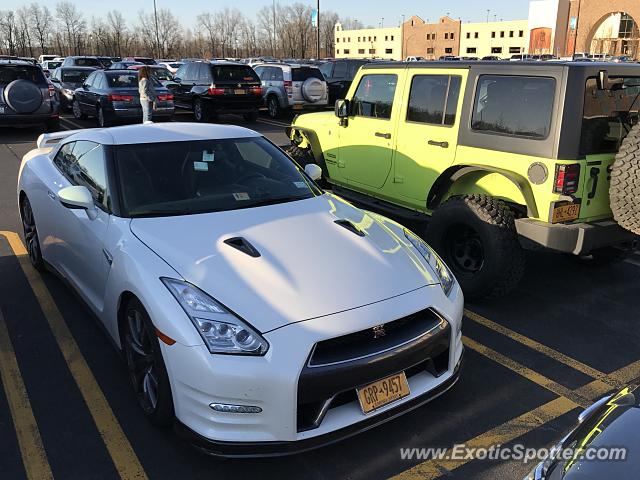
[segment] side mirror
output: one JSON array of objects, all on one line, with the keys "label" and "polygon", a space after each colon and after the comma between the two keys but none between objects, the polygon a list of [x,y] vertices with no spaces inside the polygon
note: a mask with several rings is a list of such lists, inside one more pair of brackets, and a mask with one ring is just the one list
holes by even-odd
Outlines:
[{"label": "side mirror", "polygon": [[338,99],[335,103],[335,115],[339,118],[343,119],[348,117],[349,115],[349,100],[343,99]]},{"label": "side mirror", "polygon": [[179,84],[180,82],[181,84],[181,78],[177,77],[174,77],[173,80],[174,82]]},{"label": "side mirror", "polygon": [[69,186],[58,191],[58,197],[62,205],[70,209],[83,209],[87,211],[87,215],[91,219],[95,218],[96,209],[93,198],[87,187],[83,186]]},{"label": "side mirror", "polygon": [[60,80],[59,79],[54,77],[50,77],[50,81],[53,83],[60,83]]},{"label": "side mirror", "polygon": [[319,180],[322,176],[322,171],[321,167],[316,164],[312,163],[311,164],[307,164],[304,169],[306,174],[314,181],[315,181]]}]

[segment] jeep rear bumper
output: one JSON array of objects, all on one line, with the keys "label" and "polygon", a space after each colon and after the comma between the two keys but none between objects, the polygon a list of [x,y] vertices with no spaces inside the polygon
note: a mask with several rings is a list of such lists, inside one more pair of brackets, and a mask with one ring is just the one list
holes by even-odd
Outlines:
[{"label": "jeep rear bumper", "polygon": [[550,249],[562,252],[572,253],[576,255],[585,255],[596,249],[635,241],[639,238],[634,234],[625,230],[612,220],[606,220],[588,223],[568,224],[553,224],[531,219],[525,218],[515,220],[516,230],[520,236],[537,244]]}]

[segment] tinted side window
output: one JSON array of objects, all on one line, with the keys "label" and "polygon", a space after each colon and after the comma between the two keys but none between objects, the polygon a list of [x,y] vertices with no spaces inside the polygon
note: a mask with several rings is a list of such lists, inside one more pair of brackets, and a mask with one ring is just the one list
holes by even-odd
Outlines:
[{"label": "tinted side window", "polygon": [[284,81],[284,77],[282,69],[277,67],[272,67],[272,75],[271,79],[274,81]]},{"label": "tinted side window", "polygon": [[292,76],[292,81],[304,81],[310,78],[316,78],[323,81],[326,80],[318,68],[302,67],[297,68],[291,68]]},{"label": "tinted side window", "polygon": [[61,173],[67,177],[68,167],[73,162],[72,153],[73,147],[76,142],[72,142],[66,144],[62,146],[54,158],[53,162]]},{"label": "tinted side window", "polygon": [[479,78],[472,119],[472,128],[477,131],[542,140],[547,138],[550,132],[552,114],[556,84],[555,79],[546,77],[504,76],[486,75]]},{"label": "tinted side window", "polygon": [[391,117],[393,100],[397,83],[397,75],[384,74],[378,75],[366,75],[362,77],[351,102],[352,114],[356,116],[360,116],[384,119],[388,119]]},{"label": "tinted side window", "polygon": [[415,75],[412,80],[407,115],[407,121],[439,125],[445,125],[449,126],[454,124],[461,82],[461,77],[457,76],[433,75]]},{"label": "tinted side window", "polygon": [[327,78],[333,78],[332,72],[333,68],[333,64],[329,62],[322,64],[319,68],[322,74]]},{"label": "tinted side window", "polygon": [[343,78],[347,76],[347,63],[345,62],[336,62],[333,74],[333,77],[338,78]]},{"label": "tinted side window", "polygon": [[93,72],[87,77],[84,83],[85,84],[87,85],[92,86],[94,82],[97,75],[97,72]]},{"label": "tinted side window", "polygon": [[186,71],[188,66],[187,65],[184,65],[180,66],[175,75],[176,77],[181,79],[181,80],[185,78]]},{"label": "tinted side window", "polygon": [[198,74],[197,81],[200,83],[207,84],[212,82],[211,69],[207,64],[200,64],[198,70]]},{"label": "tinted side window", "polygon": [[265,71],[269,70],[268,69],[264,67],[255,67],[254,70],[261,80],[269,80],[268,75],[265,75]]},{"label": "tinted side window", "polygon": [[186,65],[186,68],[184,73],[184,77],[180,77],[185,81],[190,82],[193,82],[196,74],[196,70],[197,66],[195,63],[191,63]]},{"label": "tinted side window", "polygon": [[63,146],[54,161],[66,178],[74,185],[87,186],[97,204],[107,207],[107,184],[104,154],[104,148],[99,144],[87,141],[77,141],[77,142]]},{"label": "tinted side window", "polygon": [[367,62],[350,62],[348,65],[348,78],[353,79],[361,66],[365,64]]}]

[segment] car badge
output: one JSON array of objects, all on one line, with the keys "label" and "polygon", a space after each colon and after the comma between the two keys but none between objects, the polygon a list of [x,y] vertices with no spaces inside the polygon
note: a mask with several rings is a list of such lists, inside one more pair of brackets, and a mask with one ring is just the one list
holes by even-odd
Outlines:
[{"label": "car badge", "polygon": [[380,325],[377,325],[372,328],[373,334],[373,338],[376,339],[386,336],[386,333],[384,324]]}]

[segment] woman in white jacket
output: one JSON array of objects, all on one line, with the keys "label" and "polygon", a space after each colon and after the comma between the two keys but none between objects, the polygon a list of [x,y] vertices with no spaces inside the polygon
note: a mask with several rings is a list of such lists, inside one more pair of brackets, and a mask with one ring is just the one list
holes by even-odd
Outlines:
[{"label": "woman in white jacket", "polygon": [[152,119],[153,105],[156,99],[156,95],[152,79],[150,77],[150,68],[145,65],[138,70],[138,77],[139,81],[138,83],[140,99],[143,115],[143,123],[151,123]]}]

